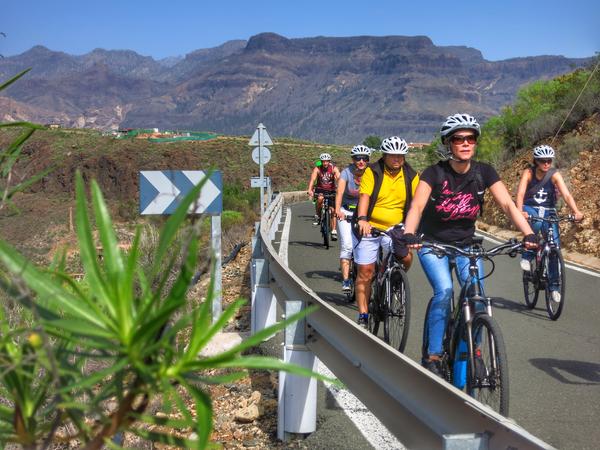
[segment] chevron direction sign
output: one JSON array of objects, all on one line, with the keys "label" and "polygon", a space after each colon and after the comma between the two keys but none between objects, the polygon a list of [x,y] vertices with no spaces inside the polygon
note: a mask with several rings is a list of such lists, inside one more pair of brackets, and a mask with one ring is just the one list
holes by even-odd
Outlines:
[{"label": "chevron direction sign", "polygon": [[[203,180],[206,176],[205,171],[187,171],[163,170],[161,171],[140,171],[140,214],[145,215],[172,215],[185,195]],[[217,215],[222,213],[222,175],[220,171],[213,171],[201,191],[198,201],[191,205],[189,213],[196,214],[208,214]]]}]

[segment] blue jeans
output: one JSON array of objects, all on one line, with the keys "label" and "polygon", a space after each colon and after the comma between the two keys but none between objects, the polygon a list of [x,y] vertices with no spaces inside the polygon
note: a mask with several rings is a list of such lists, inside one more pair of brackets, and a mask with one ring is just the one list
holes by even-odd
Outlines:
[{"label": "blue jeans", "polygon": [[[426,320],[426,325],[428,332],[428,355],[441,355],[444,333],[449,319],[451,302],[453,297],[453,287],[452,276],[449,265],[449,259],[447,256],[439,258],[428,249],[423,248],[418,251],[419,259],[430,284],[433,289],[433,294],[428,316]],[[469,259],[459,255],[455,260],[456,264],[456,275],[461,286],[465,283],[469,274]],[[483,264],[480,259],[478,262],[479,278],[483,277]]]},{"label": "blue jeans", "polygon": [[[554,241],[560,249],[560,241],[558,223],[553,223],[534,221],[529,221],[532,229],[535,234],[541,234],[547,240],[548,230],[550,226],[553,228]],[[557,267],[558,263],[556,257],[551,257],[549,261],[549,271],[548,275],[549,281],[549,286],[550,290],[558,290],[559,285],[558,280],[558,274]],[[524,204],[523,209],[531,216],[539,217],[538,209]],[[522,258],[532,261],[535,255],[535,251],[524,251]],[[556,215],[556,209],[545,209],[544,218]]]}]

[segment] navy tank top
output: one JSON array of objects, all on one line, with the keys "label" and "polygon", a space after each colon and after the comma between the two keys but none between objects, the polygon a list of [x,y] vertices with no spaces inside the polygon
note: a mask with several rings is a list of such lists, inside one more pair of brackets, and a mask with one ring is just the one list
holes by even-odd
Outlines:
[{"label": "navy tank top", "polygon": [[524,201],[524,205],[536,207],[554,208],[556,204],[556,188],[551,178],[535,192],[532,194],[527,195],[527,191],[541,180],[535,178],[535,169],[532,169],[532,176],[527,186]]}]

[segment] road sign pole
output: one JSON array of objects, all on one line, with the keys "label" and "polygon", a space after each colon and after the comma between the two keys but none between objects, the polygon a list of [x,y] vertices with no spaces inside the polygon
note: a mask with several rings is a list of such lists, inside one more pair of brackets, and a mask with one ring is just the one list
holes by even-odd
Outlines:
[{"label": "road sign pole", "polygon": [[213,215],[211,218],[211,241],[214,260],[214,296],[212,300],[212,323],[214,324],[218,319],[222,313],[222,275],[221,236],[221,215]]},{"label": "road sign pole", "polygon": [[[259,125],[258,131],[258,135],[259,157],[259,176],[263,181],[264,177],[264,168],[262,154],[261,131],[262,131]],[[261,219],[264,213],[264,187],[261,181],[260,190],[260,201]]]}]

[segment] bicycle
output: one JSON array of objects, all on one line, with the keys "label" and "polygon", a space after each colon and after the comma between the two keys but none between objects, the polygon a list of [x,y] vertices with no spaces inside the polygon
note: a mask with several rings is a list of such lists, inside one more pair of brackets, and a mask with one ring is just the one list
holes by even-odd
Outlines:
[{"label": "bicycle", "polygon": [[331,212],[331,208],[335,203],[335,193],[330,193],[321,191],[320,195],[323,195],[323,202],[320,215],[320,230],[323,238],[323,242],[326,249],[329,249],[330,245],[330,240]]},{"label": "bicycle", "polygon": [[[523,244],[513,239],[486,251],[482,246],[483,238],[475,237],[472,246],[466,249],[437,242],[423,242],[422,246],[429,249],[440,258],[446,256],[450,258],[451,271],[456,269],[455,257],[460,255],[469,258],[469,277],[462,287],[458,299],[452,296],[450,317],[444,333],[441,363],[443,377],[450,383],[461,390],[466,387],[466,393],[505,416],[509,409],[509,378],[506,349],[499,325],[492,316],[492,298],[485,297],[481,281],[491,275],[496,267],[491,257],[506,254],[513,257],[523,249]],[[432,302],[428,302],[423,333],[422,355],[423,361],[428,357],[428,333],[427,320]],[[480,278],[477,263],[479,259],[488,259],[493,265],[488,274]]]},{"label": "bicycle", "polygon": [[[406,273],[402,265],[396,257],[393,251],[388,252],[385,260],[383,260],[383,250],[380,246],[375,267],[375,271],[368,308],[369,313],[368,328],[371,333],[378,336],[380,324],[383,323],[383,341],[403,353],[406,345],[410,323],[410,289]],[[389,236],[388,232],[372,228],[372,237],[384,234]]]},{"label": "bicycle", "polygon": [[[530,216],[529,220],[548,223],[547,237],[541,239],[540,244],[534,258],[530,262],[531,266],[529,271],[523,271],[523,283],[525,302],[528,308],[532,309],[536,306],[540,290],[545,290],[546,308],[550,319],[556,321],[560,316],[564,307],[565,297],[565,274],[564,261],[559,247],[555,240],[553,224],[557,224],[564,221],[575,222],[574,216],[568,215],[569,216],[557,217],[559,216],[544,218]],[[553,289],[560,293],[560,302],[553,301],[549,280],[551,265],[554,261],[556,264],[555,269],[557,273],[558,290]]]}]

